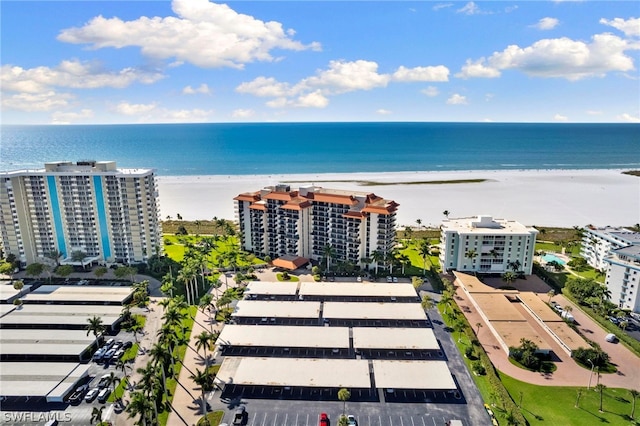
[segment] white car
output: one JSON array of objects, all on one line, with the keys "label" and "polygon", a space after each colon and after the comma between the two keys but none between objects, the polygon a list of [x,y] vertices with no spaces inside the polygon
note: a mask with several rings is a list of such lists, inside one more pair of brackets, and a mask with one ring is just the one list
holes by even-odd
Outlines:
[{"label": "white car", "polygon": [[351,415],[348,415],[347,418],[347,425],[350,426],[357,426],[357,422],[355,416]]}]

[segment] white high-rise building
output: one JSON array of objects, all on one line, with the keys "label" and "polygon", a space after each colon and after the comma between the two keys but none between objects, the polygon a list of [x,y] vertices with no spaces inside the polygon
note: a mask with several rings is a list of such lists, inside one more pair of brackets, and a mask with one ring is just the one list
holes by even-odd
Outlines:
[{"label": "white high-rise building", "polygon": [[75,251],[84,252],[91,261],[107,264],[144,262],[151,256],[161,250],[162,241],[157,188],[154,171],[150,169],[118,169],[114,161],[80,161],[76,163],[63,161],[46,163],[44,169],[34,170],[19,170],[0,173],[0,241],[5,256],[13,253],[23,265],[43,261],[50,252],[57,251],[62,254],[63,263],[72,263],[71,254]]},{"label": "white high-rise building", "polygon": [[278,185],[255,192],[241,194],[234,198],[236,205],[236,212],[242,239],[241,243],[244,250],[268,256],[274,259],[283,256],[294,256],[307,259],[320,260],[325,256],[325,250],[329,246],[334,250],[332,262],[348,262],[360,266],[362,258],[371,258],[374,252],[387,253],[392,250],[395,244],[395,221],[398,204],[393,201],[384,199],[372,193],[361,193],[316,187],[302,187],[294,191],[287,185]]},{"label": "white high-rise building", "polygon": [[632,245],[614,250],[604,258],[604,262],[607,266],[606,280],[605,283],[611,294],[611,301],[621,308],[630,310],[640,313],[640,245]]},{"label": "white high-rise building", "polygon": [[612,251],[625,247],[633,245],[640,245],[640,233],[621,227],[598,227],[588,226],[584,228],[584,232],[582,240],[581,255],[586,260],[589,265],[598,270],[605,271],[608,265],[604,258],[610,255]]},{"label": "white high-rise building", "polygon": [[521,271],[528,275],[532,272],[535,243],[538,232],[535,228],[522,225],[518,222],[501,219],[495,219],[491,216],[482,215],[470,218],[447,219],[442,222],[441,233],[440,253],[439,257],[442,269],[486,273],[503,273],[509,270]]}]

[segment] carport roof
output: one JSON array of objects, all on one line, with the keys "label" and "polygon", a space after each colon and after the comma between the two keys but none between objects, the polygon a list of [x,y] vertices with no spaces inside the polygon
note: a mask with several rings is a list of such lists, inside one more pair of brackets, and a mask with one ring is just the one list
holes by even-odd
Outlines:
[{"label": "carport roof", "polygon": [[23,290],[18,290],[14,289],[10,281],[0,281],[0,301],[7,301],[12,298],[18,295],[21,291],[26,292],[30,289],[31,285],[24,285]]},{"label": "carport roof", "polygon": [[16,309],[0,318],[0,324],[4,325],[11,324],[23,325],[30,324],[72,325],[81,325],[85,326],[88,324],[87,320],[95,315],[101,317],[104,325],[110,326],[119,319],[122,310],[121,306],[107,305],[60,305],[38,304],[25,304],[20,309]]},{"label": "carport roof", "polygon": [[278,295],[295,295],[298,287],[299,282],[269,282],[253,281],[248,284],[245,290],[244,294]]},{"label": "carport roof", "polygon": [[417,320],[426,320],[426,314],[419,303],[386,303],[364,302],[325,302],[323,309],[323,318],[329,318],[352,319],[374,319]]},{"label": "carport roof", "polygon": [[116,303],[122,303],[129,297],[132,292],[131,287],[93,286],[88,286],[66,285],[62,286],[50,285],[44,285],[24,296],[25,302],[40,301],[56,303],[78,303],[93,302]]},{"label": "carport roof", "polygon": [[456,389],[457,387],[448,367],[446,361],[427,361],[383,360],[373,360],[373,365],[376,387],[381,388],[410,389],[432,389],[443,390]]},{"label": "carport roof", "polygon": [[288,358],[226,357],[214,381],[218,384],[225,385],[229,384],[240,385],[275,386],[316,387],[339,388],[371,388],[368,360],[342,359]]},{"label": "carport roof", "polygon": [[374,349],[427,350],[438,350],[440,347],[432,329],[428,328],[393,328],[371,327],[353,327],[353,347],[359,349]]},{"label": "carport roof", "polygon": [[498,293],[490,294],[480,293],[476,293],[470,295],[480,307],[487,319],[491,321],[526,321],[526,319],[513,305],[504,294]]},{"label": "carport roof", "polygon": [[364,296],[405,297],[417,297],[416,292],[412,284],[402,283],[389,284],[385,283],[368,283],[346,282],[302,282],[300,285],[300,294],[304,296]]},{"label": "carport roof", "polygon": [[47,396],[47,399],[61,399],[81,377],[86,375],[90,366],[87,364],[69,363],[21,362],[0,362],[0,396],[21,396],[40,397]]},{"label": "carport roof", "polygon": [[298,301],[294,302],[286,301],[264,301],[240,300],[237,304],[232,316],[243,317],[267,317],[290,318],[319,318],[320,302],[316,302]]},{"label": "carport roof", "polygon": [[260,346],[283,347],[324,348],[349,348],[349,329],[345,327],[314,327],[292,326],[231,325],[224,326],[216,344],[223,344],[231,346]]},{"label": "carport roof", "polygon": [[69,330],[47,329],[42,330],[32,329],[3,329],[0,335],[0,347],[3,355],[79,355],[91,345],[95,340],[91,333],[88,337],[85,330]]}]

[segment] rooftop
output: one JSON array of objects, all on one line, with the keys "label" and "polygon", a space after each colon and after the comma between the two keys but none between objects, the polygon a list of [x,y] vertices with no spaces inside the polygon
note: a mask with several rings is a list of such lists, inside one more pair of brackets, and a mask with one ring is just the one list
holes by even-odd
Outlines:
[{"label": "rooftop", "polygon": [[329,318],[352,319],[371,319],[420,320],[427,320],[426,315],[420,304],[416,303],[392,303],[358,302],[325,302],[323,309],[323,318]]},{"label": "rooftop", "polygon": [[344,282],[301,282],[299,294],[303,296],[365,296],[416,297],[416,292],[412,285],[403,283],[402,284],[370,283]]},{"label": "rooftop", "polygon": [[11,324],[18,324],[23,325],[30,324],[73,325],[88,325],[87,320],[95,315],[101,317],[105,325],[110,326],[119,319],[122,311],[121,306],[87,305],[60,305],[38,304],[25,304],[19,309],[15,309],[14,305],[10,305],[13,309],[9,312],[3,315],[0,312],[0,324],[4,325]]},{"label": "rooftop", "polygon": [[256,346],[318,348],[349,348],[349,329],[345,327],[314,327],[292,326],[231,325],[224,326],[216,343],[232,346]]},{"label": "rooftop", "polygon": [[82,303],[89,302],[98,303],[98,302],[122,304],[132,293],[131,287],[91,286],[63,285],[64,286],[50,285],[43,285],[31,292],[24,297],[25,302],[44,302],[61,303],[65,302],[70,303]]},{"label": "rooftop", "polygon": [[442,221],[442,228],[443,232],[452,231],[464,234],[495,234],[499,235],[506,234],[515,234],[526,235],[539,232],[535,228],[526,226],[516,221],[501,219],[494,219],[492,216],[484,215],[473,217],[458,218],[450,219],[446,219]]},{"label": "rooftop", "polygon": [[249,283],[245,289],[245,294],[275,295],[295,295],[298,288],[298,282],[274,282],[254,281]]},{"label": "rooftop", "polygon": [[427,389],[450,390],[457,388],[456,384],[445,361],[420,361],[388,360],[373,360],[373,365],[376,387],[381,388],[408,389]]},{"label": "rooftop", "polygon": [[258,301],[242,300],[237,303],[236,308],[232,315],[242,317],[253,317],[298,318],[319,318],[320,306],[320,302],[316,302],[298,301],[294,303],[285,301]]},{"label": "rooftop", "polygon": [[438,350],[440,347],[432,329],[430,328],[394,328],[372,327],[353,327],[353,347],[359,349],[387,349],[410,350]]},{"label": "rooftop", "polygon": [[86,375],[90,366],[86,364],[68,363],[55,363],[35,362],[31,363],[15,362],[0,362],[0,396],[7,397],[13,396],[28,397],[41,397],[46,396],[49,401],[60,401],[73,387],[78,380]]},{"label": "rooftop", "polygon": [[3,355],[79,355],[87,349],[95,340],[93,335],[87,335],[86,330],[30,329],[2,329],[0,336],[0,345]]}]

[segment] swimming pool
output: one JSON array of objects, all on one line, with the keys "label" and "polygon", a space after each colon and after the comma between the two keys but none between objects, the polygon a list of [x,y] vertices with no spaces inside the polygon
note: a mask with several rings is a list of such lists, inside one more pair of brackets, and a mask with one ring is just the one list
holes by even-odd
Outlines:
[{"label": "swimming pool", "polygon": [[552,254],[545,254],[542,258],[545,262],[549,263],[554,261],[561,265],[565,265],[566,263],[564,260]]}]

